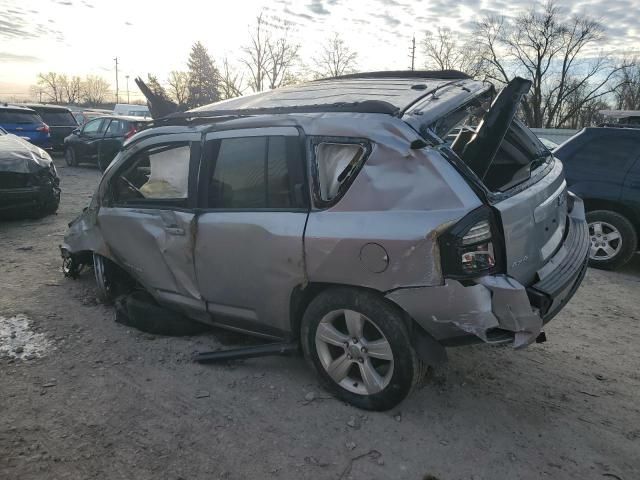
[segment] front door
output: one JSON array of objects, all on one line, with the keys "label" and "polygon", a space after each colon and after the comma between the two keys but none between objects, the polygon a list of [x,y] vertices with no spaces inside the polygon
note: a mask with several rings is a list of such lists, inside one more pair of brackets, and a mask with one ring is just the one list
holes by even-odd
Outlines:
[{"label": "front door", "polygon": [[215,323],[230,328],[281,338],[289,329],[289,303],[293,289],[304,282],[303,237],[308,211],[308,202],[304,170],[304,152],[297,128],[288,127],[239,130],[208,134],[199,184],[200,211],[195,250],[196,275],[199,288]]},{"label": "front door", "polygon": [[205,309],[196,285],[193,258],[195,187],[194,181],[188,181],[199,159],[199,134],[187,135],[168,135],[145,140],[136,145],[136,151],[110,173],[108,201],[98,212],[98,223],[103,236],[112,254],[127,271],[160,299],[190,307]]},{"label": "front door", "polygon": [[77,161],[97,161],[99,143],[103,136],[108,123],[109,123],[109,119],[98,118],[91,121],[84,125],[79,135],[79,141],[74,147]]},{"label": "front door", "polygon": [[98,165],[103,172],[115,157],[122,146],[125,133],[128,127],[128,122],[121,119],[112,119],[106,129],[103,137],[98,146]]}]

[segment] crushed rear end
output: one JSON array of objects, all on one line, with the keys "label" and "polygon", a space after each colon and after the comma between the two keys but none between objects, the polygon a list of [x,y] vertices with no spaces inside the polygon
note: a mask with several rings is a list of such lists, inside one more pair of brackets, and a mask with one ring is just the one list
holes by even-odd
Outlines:
[{"label": "crushed rear end", "polygon": [[[428,99],[405,114],[405,121],[433,143],[474,189],[484,204],[440,234],[439,243],[444,282],[441,286],[397,289],[386,296],[403,308],[442,344],[452,345],[481,340],[489,343],[511,341],[515,347],[523,347],[539,339],[544,325],[563,308],[578,288],[586,271],[589,247],[588,230],[582,201],[567,190],[562,163],[554,157],[524,125],[514,119],[520,99],[528,90],[530,82],[516,78],[487,106],[493,96],[492,89],[477,82],[475,90],[466,87],[466,93],[451,89]],[[478,128],[462,128],[451,146],[440,141],[466,117],[481,118]]]}]

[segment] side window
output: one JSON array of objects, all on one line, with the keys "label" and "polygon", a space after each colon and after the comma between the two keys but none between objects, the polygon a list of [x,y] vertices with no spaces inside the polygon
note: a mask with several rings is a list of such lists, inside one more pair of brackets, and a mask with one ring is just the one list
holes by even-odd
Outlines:
[{"label": "side window", "polygon": [[85,134],[94,134],[100,132],[103,121],[103,119],[95,119],[85,124],[82,131]]},{"label": "side window", "polygon": [[346,143],[330,142],[328,141],[315,144],[314,152],[315,162],[315,168],[317,175],[317,184],[318,195],[323,202],[329,202],[335,199],[339,194],[343,185],[347,186],[362,164],[367,152],[364,144],[356,143]]},{"label": "side window", "polygon": [[188,184],[190,157],[190,147],[188,143],[174,143],[170,144],[156,145],[138,152],[129,159],[111,181],[113,200],[117,203],[134,203],[150,200],[181,200],[184,204],[188,196]]},{"label": "side window", "polygon": [[250,209],[275,208],[287,209],[304,207],[304,202],[302,198],[302,183],[295,183],[297,178],[302,178],[302,168],[298,138],[283,136],[260,136],[253,137],[226,138],[218,141],[218,151],[213,172],[209,184],[207,204],[209,208]]},{"label": "side window", "polygon": [[125,122],[121,120],[115,119],[110,122],[106,132],[106,136],[119,136],[124,134],[125,130]]}]

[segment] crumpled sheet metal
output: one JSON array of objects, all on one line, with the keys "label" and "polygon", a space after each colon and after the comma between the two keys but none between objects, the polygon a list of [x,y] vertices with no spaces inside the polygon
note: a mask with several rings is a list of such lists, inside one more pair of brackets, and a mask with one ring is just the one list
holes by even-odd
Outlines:
[{"label": "crumpled sheet metal", "polygon": [[110,249],[107,246],[97,225],[97,217],[98,209],[93,203],[88,207],[75,219],[69,224],[69,228],[65,235],[61,248],[72,254],[87,251],[95,252],[108,258],[113,259]]},{"label": "crumpled sheet metal", "polygon": [[408,312],[422,327],[436,339],[455,337],[461,331],[475,335],[486,342],[490,341],[487,337],[487,331],[495,327],[515,332],[513,348],[522,348],[534,342],[542,327],[542,319],[529,303],[525,288],[513,279],[503,275],[482,277],[476,285],[466,287],[456,280],[447,280],[446,285],[429,287],[399,289],[385,296]]},{"label": "crumpled sheet metal", "polygon": [[23,173],[36,173],[44,167],[49,167],[51,160],[48,155],[38,147],[14,135],[0,135],[0,172]]},{"label": "crumpled sheet metal", "polygon": [[[381,115],[354,115],[344,116],[325,114],[304,128],[308,135],[363,137],[372,140],[372,151],[353,183],[336,205],[325,210],[311,210],[305,232],[305,260],[309,281],[363,286],[382,291],[389,291],[400,287],[439,285],[443,283],[436,233],[481,205],[481,201],[450,164],[434,149],[410,149],[411,142],[419,138],[416,133],[399,119]],[[361,261],[360,252],[364,245],[373,242],[385,249],[389,267],[382,272],[374,271]]]}]

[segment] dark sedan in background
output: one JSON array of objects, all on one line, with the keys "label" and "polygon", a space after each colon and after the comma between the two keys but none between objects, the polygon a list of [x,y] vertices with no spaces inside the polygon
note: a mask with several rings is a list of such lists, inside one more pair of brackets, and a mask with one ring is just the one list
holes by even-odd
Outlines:
[{"label": "dark sedan in background", "polygon": [[64,139],[74,131],[79,126],[70,109],[65,107],[53,105],[39,104],[28,104],[24,106],[33,110],[39,115],[45,124],[49,127],[51,143],[51,147],[55,150],[62,150],[64,146]]},{"label": "dark sedan in background", "polygon": [[90,121],[80,128],[73,131],[64,141],[64,154],[67,165],[74,166],[85,162],[97,164],[100,170],[104,170],[111,162],[121,148],[124,141],[146,126],[150,121],[138,117],[124,116],[104,116]]},{"label": "dark sedan in background", "polygon": [[32,109],[21,106],[5,104],[0,104],[0,126],[9,133],[25,139],[41,148],[46,149],[51,148],[51,140],[49,127],[38,114],[37,112]]}]

